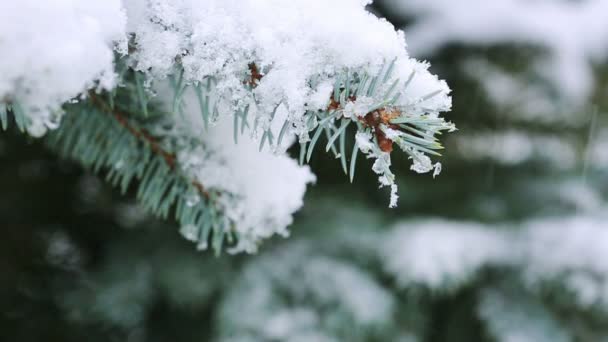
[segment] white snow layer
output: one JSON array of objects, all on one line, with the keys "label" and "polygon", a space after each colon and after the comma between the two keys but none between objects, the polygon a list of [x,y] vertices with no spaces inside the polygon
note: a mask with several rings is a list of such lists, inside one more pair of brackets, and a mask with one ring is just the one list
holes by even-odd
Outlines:
[{"label": "white snow layer", "polygon": [[605,307],[608,303],[608,265],[606,261],[608,257],[608,226],[606,222],[606,215],[592,217],[580,215],[568,218],[543,219],[532,222],[523,238],[526,253],[525,258],[526,262],[525,273],[528,284],[534,288],[544,283],[561,279],[565,289],[573,293],[581,306],[588,307],[598,305]]},{"label": "white snow layer", "polygon": [[[387,274],[395,278],[397,287],[405,294],[424,288],[431,290],[433,295],[445,295],[469,285],[481,286],[476,312],[487,325],[487,332],[500,341],[571,341],[568,327],[558,320],[554,310],[541,300],[552,289],[557,289],[560,295],[571,294],[574,306],[579,309],[605,308],[608,291],[606,275],[608,270],[604,262],[608,244],[608,231],[605,214],[546,218],[508,226],[430,219],[408,220],[398,223],[389,231],[375,230],[353,240],[352,228],[366,227],[355,223],[337,235],[293,242],[247,264],[220,304],[221,335],[226,341],[270,339],[282,340],[293,336],[295,340],[312,340],[304,338],[313,332],[322,333],[325,339],[333,340],[329,322],[339,322],[341,326],[358,327],[358,333],[370,328],[383,328],[382,322],[392,321],[398,307],[394,297],[376,282]],[[493,270],[491,277],[476,277],[484,270]],[[226,319],[239,315],[239,320]]]},{"label": "white snow layer", "polygon": [[24,113],[31,121],[28,127],[29,133],[35,136],[43,135],[49,129],[57,128],[61,116],[60,106],[65,102],[77,96],[91,87],[111,88],[114,84],[113,57],[115,45],[120,44],[120,49],[126,49],[125,31],[126,25],[126,17],[120,0],[91,1],[87,0],[25,0],[21,1],[0,1],[0,102],[16,100],[22,107]]},{"label": "white snow layer", "polygon": [[[274,235],[289,236],[287,228],[293,221],[292,215],[303,206],[303,198],[308,184],[314,183],[315,177],[308,166],[301,166],[284,152],[278,151],[260,150],[253,138],[246,134],[240,136],[237,144],[233,140],[232,118],[223,115],[216,124],[203,134],[201,147],[192,150],[184,149],[178,155],[178,161],[185,171],[210,190],[217,190],[222,194],[218,199],[225,215],[232,221],[236,223],[235,228],[238,235],[238,244],[230,251],[235,252],[245,251],[251,253],[255,252],[260,241]],[[188,114],[191,121],[196,124],[196,119],[200,119],[200,113],[189,98]],[[199,248],[205,249],[207,241],[199,241]],[[292,144],[294,139],[286,139],[285,144]],[[277,135],[280,127],[272,128]],[[279,112],[278,117],[286,114]],[[196,133],[202,131],[195,128]]]},{"label": "white snow layer", "polygon": [[[337,341],[334,329],[338,327],[358,327],[362,332],[367,329],[380,328],[390,319],[396,308],[395,298],[371,275],[356,265],[326,256],[319,255],[316,246],[300,242],[261,257],[248,264],[222,301],[219,319],[222,341],[271,340],[308,341]],[[237,321],[229,317],[241,317]]]},{"label": "white snow layer", "polygon": [[501,263],[506,260],[510,251],[503,233],[495,229],[489,229],[480,224],[468,223],[459,223],[436,219],[432,220],[406,222],[397,225],[393,232],[388,235],[382,252],[386,270],[394,275],[401,286],[423,285],[433,289],[444,289],[468,283],[473,276],[483,267],[489,264]]},{"label": "white snow layer", "polygon": [[385,270],[393,275],[402,287],[422,285],[435,290],[455,288],[470,282],[480,270],[489,267],[514,267],[521,270],[524,283],[532,290],[541,290],[543,284],[554,282],[561,283],[576,299],[581,307],[605,306],[608,301],[608,267],[605,262],[608,249],[608,228],[605,214],[588,215],[537,219],[515,228],[466,223],[435,219],[431,220],[407,221],[397,224],[387,237],[381,251]]},{"label": "white snow layer", "polygon": [[296,0],[287,2],[280,0],[209,0],[205,1],[187,0],[134,0],[126,2],[129,19],[128,30],[135,35],[136,50],[133,55],[136,68],[161,77],[171,73],[174,62],[179,60],[184,67],[186,79],[193,82],[201,81],[208,76],[217,77],[220,94],[242,103],[252,102],[243,91],[243,80],[249,73],[248,64],[255,63],[264,74],[254,92],[260,111],[266,115],[281,101],[293,116],[300,117],[306,109],[326,109],[335,75],[347,69],[376,71],[384,62],[397,58],[395,74],[404,79],[414,71],[418,72],[403,101],[416,99],[440,89],[441,94],[419,106],[418,110],[424,112],[436,112],[448,109],[450,105],[448,86],[426,70],[428,66],[410,59],[406,51],[403,33],[395,30],[391,24],[374,16],[365,9],[366,0]]},{"label": "white snow layer", "polygon": [[505,43],[514,43],[534,45],[548,50],[548,57],[536,65],[537,71],[556,85],[563,95],[576,102],[584,101],[591,93],[594,79],[592,62],[600,62],[608,58],[608,22],[605,17],[608,12],[608,2],[603,0],[566,1],[546,0],[529,1],[515,0],[462,0],[458,1],[446,0],[385,0],[396,13],[415,16],[416,21],[406,29],[410,51],[416,56],[431,53],[443,46],[453,42],[478,45],[489,45]]},{"label": "white snow layer", "polygon": [[480,302],[477,310],[479,315],[487,324],[487,330],[497,341],[506,342],[568,342],[574,340],[563,323],[559,322],[543,303],[536,298],[514,290],[507,291],[503,289],[486,289],[481,294]]},{"label": "white snow layer", "polygon": [[[255,121],[256,135],[278,121],[272,114],[275,107],[285,111],[291,132],[297,134],[301,143],[309,140],[308,132],[312,114],[305,118],[307,112],[327,109],[333,85],[346,70],[363,74],[376,75],[390,61],[394,61],[393,73],[377,88],[387,91],[394,80],[400,95],[394,106],[402,108],[409,115],[437,118],[440,112],[449,110],[451,106],[450,90],[445,82],[428,72],[428,65],[409,58],[402,32],[396,31],[391,24],[372,15],[364,8],[370,1],[339,0],[328,2],[321,0],[298,0],[286,2],[281,0],[210,0],[206,1],[184,0],[133,0],[126,3],[129,33],[133,35],[132,66],[157,80],[174,73],[176,63],[183,67],[183,76],[188,84],[213,83],[212,95],[220,116],[234,115],[235,111],[247,108],[250,122]],[[397,189],[390,168],[390,156],[376,149],[362,151],[376,160],[374,171],[378,173],[381,186],[391,186],[391,206],[396,205]],[[244,83],[251,79],[251,65],[255,65],[263,77],[255,82],[253,89],[246,89]],[[434,167],[417,167],[419,171],[439,170],[439,163]],[[430,159],[418,154],[416,160],[431,164]],[[370,99],[367,109],[385,99]],[[366,96],[361,96],[355,102],[365,102]],[[359,117],[350,115],[352,121],[359,122]],[[450,129],[454,125],[444,124]],[[358,113],[362,117],[366,112]]]}]

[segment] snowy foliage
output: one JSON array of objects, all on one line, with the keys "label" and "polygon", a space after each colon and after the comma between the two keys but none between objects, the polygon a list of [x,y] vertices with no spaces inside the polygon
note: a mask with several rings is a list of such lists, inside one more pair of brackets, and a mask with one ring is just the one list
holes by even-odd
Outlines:
[{"label": "snowy foliage", "polygon": [[505,229],[500,226],[461,223],[442,220],[408,221],[397,225],[387,239],[387,246],[382,253],[387,267],[387,271],[395,275],[400,284],[407,286],[422,284],[431,288],[444,288],[469,282],[477,272],[487,266],[498,267],[521,267],[527,283],[532,287],[544,281],[563,281],[567,288],[573,291],[583,304],[598,303],[607,299],[605,276],[608,272],[602,255],[608,241],[604,215],[579,216],[538,219],[528,222],[522,226]]},{"label": "snowy foliage", "polygon": [[[608,132],[590,133],[587,145],[580,144],[577,130],[561,135],[543,133],[543,125],[559,122],[570,129],[589,117],[535,116],[518,110],[550,113],[565,100],[580,104],[592,93],[593,64],[606,58],[608,29],[602,17],[608,8],[603,1],[439,0],[385,0],[416,18],[405,30],[415,54],[429,56],[452,43],[475,46],[529,45],[540,47],[529,66],[536,74],[509,70],[477,57],[449,65],[480,81],[492,103],[528,120],[503,130],[505,122],[476,116],[469,124],[479,129],[450,137],[458,152],[476,166],[491,159],[489,177],[498,191],[488,191],[484,179],[461,179],[481,173],[465,168],[442,189],[447,201],[423,212],[441,212],[460,217],[506,218],[511,221],[461,221],[435,218],[419,219],[369,218],[369,208],[358,208],[344,192],[301,216],[306,223],[295,228],[294,240],[261,251],[259,257],[211,259],[184,247],[186,242],[155,241],[146,217],[129,206],[118,208],[117,220],[131,238],[118,244],[111,238],[89,256],[63,233],[48,235],[47,262],[81,281],[76,284],[53,284],[54,299],[70,320],[128,330],[131,342],[160,338],[142,335],[146,325],[154,325],[161,309],[185,327],[183,312],[190,310],[197,327],[206,330],[198,340],[241,341],[388,341],[459,340],[471,321],[478,335],[497,341],[607,341],[603,323],[608,315],[608,268],[605,264],[608,236],[602,186],[591,185],[585,177],[606,171]],[[412,59],[407,53],[404,34],[366,11],[369,0],[127,0],[92,4],[71,0],[54,0],[43,3],[0,4],[0,51],[7,52],[0,63],[0,117],[3,102],[30,118],[29,133],[38,136],[59,125],[62,109],[67,111],[60,128],[47,135],[47,141],[59,136],[73,143],[74,151],[86,151],[83,134],[106,145],[123,138],[156,158],[154,166],[137,170],[180,174],[178,178],[141,177],[133,187],[146,209],[164,204],[161,200],[142,201],[140,197],[162,198],[177,179],[186,185],[175,196],[181,235],[202,250],[227,242],[229,252],[256,252],[262,240],[290,234],[288,228],[315,176],[286,154],[293,144],[300,144],[300,163],[305,163],[314,151],[332,152],[352,181],[358,151],[371,159],[380,184],[391,189],[390,207],[397,205],[397,172],[393,172],[392,146],[404,150],[413,172],[438,174],[443,166],[432,158],[442,148],[435,135],[455,129],[439,115],[451,108],[449,87],[428,71],[429,65]],[[130,168],[129,160],[116,157],[127,149],[126,143],[102,159],[112,176]],[[427,190],[424,181],[407,189],[415,210],[429,197],[436,204],[438,195]],[[61,129],[75,127],[74,115],[97,117],[96,126],[77,136]],[[504,173],[525,174],[527,165],[559,175],[533,179],[503,178]],[[510,200],[540,217],[532,220],[509,217]],[[23,28],[6,16],[31,17],[41,24]],[[96,169],[95,153],[79,153]],[[557,88],[560,96],[547,96],[547,81]],[[461,203],[444,203],[463,196],[469,201]],[[579,176],[582,157],[588,162]]]},{"label": "snowy foliage", "polygon": [[608,306],[608,267],[605,254],[608,249],[608,227],[606,223],[606,216],[590,217],[581,215],[568,218],[544,219],[531,222],[527,231],[523,238],[526,247],[526,256],[525,275],[529,286],[536,288],[559,279],[564,288],[573,295],[582,307],[601,307],[604,311]]},{"label": "snowy foliage", "polygon": [[522,342],[526,341],[545,342],[567,342],[573,340],[571,335],[542,303],[539,299],[513,289],[508,290],[500,289],[487,289],[482,292],[478,311],[479,317],[487,323],[489,333],[498,341],[505,342]]},{"label": "snowy foliage", "polygon": [[[98,269],[87,276],[79,288],[59,295],[67,314],[75,321],[92,319],[127,328],[145,325],[147,308],[161,297],[173,308],[194,308],[213,306],[214,341],[288,340],[293,341],[348,341],[386,340],[423,341],[434,328],[432,303],[474,292],[475,299],[470,308],[450,307],[446,309],[468,310],[479,319],[486,333],[497,341],[571,341],[582,336],[600,341],[602,330],[586,336],[591,330],[579,321],[573,322],[569,312],[582,317],[606,307],[605,268],[602,263],[607,241],[604,237],[604,216],[589,215],[537,220],[509,226],[431,219],[403,220],[384,230],[381,219],[365,213],[357,214],[334,203],[332,215],[320,214],[324,224],[319,225],[318,211],[298,228],[306,234],[273,249],[268,249],[244,263],[227,264],[235,259],[201,259],[191,250],[181,248],[179,244],[137,238],[139,234],[107,251],[111,255],[127,256],[127,262],[119,257],[106,257]],[[56,258],[59,250],[74,252],[59,235],[48,242]],[[148,256],[150,250],[157,251],[152,258]],[[209,299],[220,293],[219,301]]]},{"label": "snowy foliage", "polygon": [[[463,112],[475,112],[478,105],[486,105],[482,121],[495,119],[500,123],[487,133],[469,129],[451,138],[459,148],[458,156],[474,162],[490,162],[512,167],[534,164],[543,165],[546,172],[576,171],[582,162],[592,165],[597,158],[581,154],[578,137],[570,135],[570,128],[587,129],[592,122],[592,111],[588,110],[589,101],[602,102],[594,93],[603,82],[602,65],[608,58],[608,28],[603,14],[608,11],[606,1],[598,0],[565,1],[557,0],[524,1],[516,0],[497,0],[493,1],[473,0],[457,1],[435,0],[377,0],[387,7],[384,12],[407,23],[404,27],[410,54],[416,58],[429,57],[440,61],[447,58],[450,62],[442,67],[457,71],[457,78],[464,80],[461,85],[477,83],[481,89],[462,89],[462,96],[469,100],[461,106]],[[559,135],[550,135],[527,128],[540,126]]]},{"label": "snowy foliage", "polygon": [[[543,78],[537,76],[538,71],[525,69],[525,72],[514,72],[509,70],[509,66],[504,66],[489,60],[477,57],[471,57],[461,63],[460,67],[465,74],[472,79],[477,81],[483,88],[485,97],[499,108],[490,114],[498,117],[517,121],[550,125],[564,125],[570,127],[576,127],[587,123],[588,115],[572,115],[572,110],[578,110],[586,104],[586,98],[574,99],[563,95],[554,89],[557,85],[552,82],[547,83]],[[533,58],[529,67],[533,69],[541,62]],[[523,62],[509,60],[516,65]]]},{"label": "snowy foliage", "polygon": [[415,55],[429,54],[450,43],[459,43],[488,46],[504,43],[511,43],[536,46],[545,49],[548,53],[546,58],[536,64],[536,71],[555,86],[569,100],[580,104],[586,100],[593,88],[593,63],[603,62],[608,56],[608,25],[605,19],[605,14],[608,10],[608,3],[602,0],[565,1],[553,0],[528,1],[514,0],[497,0],[493,1],[475,0],[456,1],[444,0],[386,0],[396,12],[417,16],[414,24],[405,28],[410,48]]},{"label": "snowy foliage", "polygon": [[[55,298],[71,320],[84,323],[102,321],[109,325],[130,329],[134,329],[145,324],[147,312],[154,303],[154,299],[160,297],[166,299],[172,308],[180,308],[190,310],[204,307],[230,274],[229,265],[223,260],[206,261],[193,249],[184,248],[184,244],[172,235],[164,236],[160,234],[162,240],[158,241],[159,233],[153,229],[146,232],[151,233],[142,239],[138,233],[106,249],[107,256],[100,267],[93,272],[83,274],[83,263],[73,270],[79,276],[77,286],[69,286]],[[75,241],[68,241],[68,245],[81,258],[87,257],[77,249]],[[55,234],[49,240],[49,249],[58,243]],[[148,248],[155,246],[152,255]]]},{"label": "snowy foliage", "polygon": [[[564,303],[582,310],[606,306],[603,255],[604,246],[602,217],[590,215],[532,221],[516,226],[488,225],[433,219],[398,222],[388,231],[366,229],[371,222],[357,225],[365,239],[353,239],[351,230],[333,230],[333,234],[292,242],[247,264],[221,305],[221,331],[226,340],[284,339],[306,339],[311,332],[322,333],[323,340],[341,340],[349,338],[348,331],[337,329],[330,323],[339,322],[360,330],[358,337],[376,331],[378,319],[384,320],[384,336],[418,338],[425,330],[425,319],[414,320],[414,316],[431,314],[415,302],[425,300],[425,288],[433,297],[454,296],[464,288],[476,288],[479,301],[474,310],[490,335],[500,341],[570,341],[586,328],[563,322],[567,319],[555,306]],[[387,293],[376,288],[373,278],[395,278]],[[547,301],[554,287],[567,289],[569,293],[557,292],[558,302]],[[399,318],[388,308],[398,306],[406,317]],[[413,304],[393,295],[402,293],[407,298],[415,298]],[[236,321],[228,318],[243,317]]]},{"label": "snowy foliage", "polygon": [[[195,145],[185,143],[179,148],[178,161],[184,171],[212,191],[216,190],[223,195],[217,199],[228,220],[237,223],[235,230],[239,237],[238,244],[231,249],[232,252],[246,251],[252,253],[256,251],[259,242],[276,234],[286,237],[289,233],[287,228],[292,222],[292,214],[302,206],[307,184],[314,182],[315,178],[308,166],[300,166],[283,152],[260,151],[256,142],[247,135],[241,136],[237,145],[233,141],[232,121],[227,117],[222,117],[213,129],[209,130],[202,138],[201,144]],[[207,249],[207,239],[199,240],[199,234],[189,235],[188,227],[182,227],[182,232],[188,240],[198,241],[198,249]],[[179,126],[180,128],[170,136],[195,136],[203,127],[196,128]],[[191,122],[196,122],[198,111],[185,108]],[[195,203],[201,200],[195,193],[192,199]],[[287,145],[293,143],[291,139],[285,141]]]},{"label": "snowy foliage", "polygon": [[84,0],[51,0],[45,1],[26,0],[22,1],[1,1],[0,6],[0,51],[2,55],[0,62],[0,103],[8,101],[17,103],[23,113],[29,120],[27,127],[29,134],[40,137],[49,129],[58,128],[62,114],[61,105],[65,102],[77,97],[91,87],[109,89],[116,85],[113,61],[115,48],[119,51],[126,51],[126,17],[120,0],[111,0],[99,2]]},{"label": "snowy foliage", "polygon": [[404,287],[416,285],[422,285],[432,289],[441,290],[458,287],[471,281],[478,271],[489,264],[501,264],[508,259],[510,251],[504,237],[504,233],[474,223],[456,223],[440,220],[429,220],[417,222],[406,222],[396,227],[393,232],[387,236],[383,253],[387,271],[395,275],[399,284]]},{"label": "snowy foliage", "polygon": [[[219,319],[223,340],[230,341],[280,340],[299,341],[338,341],[347,336],[360,340],[375,332],[380,332],[384,323],[390,321],[395,305],[392,295],[363,270],[352,264],[325,256],[314,256],[314,245],[300,243],[290,245],[286,248],[262,257],[248,265],[242,275],[237,278],[235,284],[229,291],[223,303]],[[232,318],[241,317],[237,320]]]},{"label": "snowy foliage", "polygon": [[[302,127],[303,123],[297,124],[306,110],[324,110],[328,106],[335,78],[346,69],[374,71],[387,61],[398,58],[395,73],[404,79],[414,70],[417,74],[403,101],[412,101],[435,91],[442,91],[441,95],[413,109],[415,114],[436,113],[449,108],[448,87],[426,71],[427,66],[408,58],[402,33],[397,33],[390,23],[378,19],[363,8],[367,1],[341,0],[329,4],[323,1],[243,1],[226,1],[212,0],[203,2],[190,0],[170,1],[139,0],[127,2],[129,32],[134,34],[136,51],[132,56],[137,69],[161,77],[171,74],[174,61],[181,61],[187,81],[198,82],[208,77],[217,77],[218,96],[242,106],[255,101],[260,115],[270,120],[270,113],[277,104],[282,103],[288,108],[296,127]],[[263,74],[252,94],[245,92],[242,85],[252,62]]]},{"label": "snowy foliage", "polygon": [[[2,20],[0,46],[4,56],[0,66],[0,123],[6,127],[8,113],[12,113],[18,126],[35,136],[44,135],[48,129],[58,129],[63,110],[79,111],[72,115],[87,115],[90,110],[99,111],[97,118],[73,120],[66,133],[61,130],[54,136],[54,148],[98,171],[110,165],[113,180],[127,190],[137,166],[138,199],[158,216],[167,217],[170,207],[176,206],[182,234],[206,250],[208,242],[202,206],[214,206],[214,232],[238,242],[233,251],[255,251],[259,241],[276,233],[285,236],[293,214],[301,205],[306,186],[315,179],[309,170],[288,159],[285,152],[296,140],[300,145],[300,163],[309,160],[321,136],[327,139],[326,152],[332,151],[352,180],[359,151],[375,160],[373,169],[379,176],[379,184],[391,188],[390,207],[396,206],[398,197],[395,177],[390,168],[393,143],[412,159],[412,171],[439,174],[442,164],[430,160],[442,147],[436,136],[456,128],[438,115],[452,107],[447,84],[428,71],[429,65],[409,58],[403,33],[366,10],[367,0],[310,1],[210,0],[115,0],[96,5],[74,0],[45,2],[41,10],[32,1],[1,5]],[[136,151],[127,152],[108,135],[131,133],[130,146],[140,148],[140,162],[125,168],[124,154],[137,159]],[[68,132],[85,128],[93,131],[106,124],[117,131],[93,140],[93,133]],[[24,18],[32,12],[38,13],[31,26],[8,18]],[[346,142],[349,126],[358,131],[354,145]],[[181,177],[169,180],[169,174],[179,171]],[[112,124],[102,114],[116,118]],[[157,172],[164,180],[154,179]]]},{"label": "snowy foliage", "polygon": [[464,158],[474,161],[488,159],[503,165],[513,166],[532,161],[541,163],[552,169],[568,170],[577,166],[579,161],[574,141],[563,137],[556,137],[552,135],[536,134],[532,135],[522,130],[513,130],[487,131],[480,131],[469,134],[460,134],[454,139],[459,152]]},{"label": "snowy foliage", "polygon": [[[150,1],[140,0],[127,3],[128,29],[134,37],[134,52],[130,57],[135,68],[157,79],[173,74],[177,63],[182,70],[184,83],[197,85],[213,83],[213,117],[244,111],[242,120],[249,120],[254,136],[272,141],[273,135],[267,135],[267,129],[278,120],[275,116],[276,111],[286,111],[286,129],[299,137],[303,157],[308,142],[311,153],[323,129],[332,135],[331,147],[340,135],[340,154],[343,168],[347,172],[343,136],[350,123],[367,126],[378,137],[375,147],[370,133],[361,151],[369,157],[377,160],[373,170],[380,175],[380,186],[391,186],[391,206],[395,206],[397,197],[388,146],[383,147],[380,135],[389,124],[411,125],[419,129],[414,137],[411,131],[391,138],[413,159],[416,172],[440,171],[439,164],[432,165],[425,153],[439,154],[431,150],[441,148],[432,137],[441,130],[454,130],[453,126],[437,116],[451,107],[448,85],[427,71],[428,65],[411,59],[406,52],[403,34],[395,31],[391,24],[375,17],[364,9],[365,1],[341,0],[328,4],[324,1],[219,1]],[[340,122],[340,128],[333,132],[334,122]],[[309,133],[316,129],[318,133],[311,139]],[[377,120],[370,116],[378,111]]]}]

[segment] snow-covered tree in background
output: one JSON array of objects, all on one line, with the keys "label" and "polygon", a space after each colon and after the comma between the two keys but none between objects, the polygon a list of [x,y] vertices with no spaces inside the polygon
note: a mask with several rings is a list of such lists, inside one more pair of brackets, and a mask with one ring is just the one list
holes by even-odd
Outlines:
[{"label": "snow-covered tree in background", "polygon": [[[141,164],[141,154],[168,151],[179,172],[217,194],[231,211],[213,217],[235,220],[233,250],[255,251],[260,240],[285,232],[313,175],[284,154],[294,141],[305,147],[289,151],[315,170],[317,181],[293,224],[290,240],[269,240],[256,255],[210,257],[196,251],[164,223],[147,216],[141,205],[158,214],[156,184],[146,192],[145,178],[124,188],[128,195],[120,198],[97,179],[22,143],[24,139],[7,132],[0,145],[4,160],[11,161],[1,186],[7,194],[0,213],[9,220],[10,233],[0,249],[17,266],[4,273],[18,288],[6,305],[6,334],[14,340],[38,339],[164,341],[608,341],[608,282],[606,204],[608,184],[605,123],[608,43],[604,1],[519,0],[378,0],[367,10],[403,28],[411,55],[432,61],[433,72],[445,77],[454,91],[453,120],[461,131],[446,136],[447,149],[442,161],[449,171],[434,180],[409,171],[432,171],[434,164],[406,147],[432,155],[437,128],[439,112],[449,108],[446,86],[405,54],[404,36],[363,9],[368,1],[127,1],[124,13],[119,4],[72,6],[100,23],[109,18],[117,25],[101,34],[89,25],[108,55],[78,88],[65,96],[58,87],[42,88],[61,97],[43,111],[16,80],[9,84],[14,118],[42,122],[47,146],[86,165],[109,172],[108,180],[120,183],[124,172]],[[118,144],[120,134],[94,136],[78,133],[87,125],[122,130],[128,145],[138,146],[97,166],[97,155],[85,152],[99,142]],[[187,224],[179,219],[182,235],[203,247],[224,242],[223,229]],[[404,95],[392,106],[402,117],[380,126],[360,115],[376,111],[384,121],[390,113],[375,108],[396,81]],[[389,211],[375,175],[363,171],[372,164],[383,185],[400,185],[400,206]],[[184,188],[182,209],[209,203],[207,198]],[[371,89],[370,77],[377,77],[377,95],[349,97],[362,83]],[[412,158],[386,157],[394,141]],[[373,161],[351,162],[353,144]],[[356,185],[346,186],[340,168],[352,176],[357,169]],[[210,240],[199,238],[208,228],[216,232]],[[67,112],[55,129],[58,107]],[[33,73],[21,73],[13,79],[24,80]],[[24,70],[9,66],[7,75]]]}]

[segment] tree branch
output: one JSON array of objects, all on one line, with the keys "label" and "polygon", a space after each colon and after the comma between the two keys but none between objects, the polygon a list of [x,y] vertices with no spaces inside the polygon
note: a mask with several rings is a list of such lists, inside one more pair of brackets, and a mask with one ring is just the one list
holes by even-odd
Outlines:
[{"label": "tree branch", "polygon": [[[109,114],[122,126],[135,137],[148,145],[153,153],[161,157],[169,167],[170,169],[175,171],[177,167],[177,162],[175,154],[164,149],[158,142],[157,138],[151,135],[145,130],[140,130],[133,126],[128,120],[129,114],[123,112],[117,109],[113,109],[108,105],[94,92],[90,90],[89,95],[91,102],[103,112]],[[211,195],[199,181],[190,180],[191,184],[199,191],[199,193],[209,200],[211,199]]]}]

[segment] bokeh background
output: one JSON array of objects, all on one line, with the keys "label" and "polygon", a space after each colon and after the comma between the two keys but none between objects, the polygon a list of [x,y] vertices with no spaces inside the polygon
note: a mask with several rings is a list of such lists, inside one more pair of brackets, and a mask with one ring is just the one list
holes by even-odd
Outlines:
[{"label": "bokeh background", "polygon": [[354,186],[345,177],[338,162],[319,152],[311,162],[319,181],[307,193],[305,208],[297,214],[290,239],[277,238],[265,244],[257,255],[221,256],[198,252],[180,236],[175,225],[148,217],[131,198],[120,196],[99,178],[69,162],[57,160],[40,141],[9,133],[0,134],[0,341],[508,341],[608,341],[608,215],[606,208],[608,182],[608,1],[599,0],[376,0],[369,10],[405,31],[411,56],[432,62],[432,71],[446,79],[453,90],[453,111],[447,115],[460,130],[445,137],[444,171],[438,178],[412,173],[404,156],[393,159],[400,189],[399,208],[389,210],[387,193],[379,189],[366,161],[359,162]]}]

